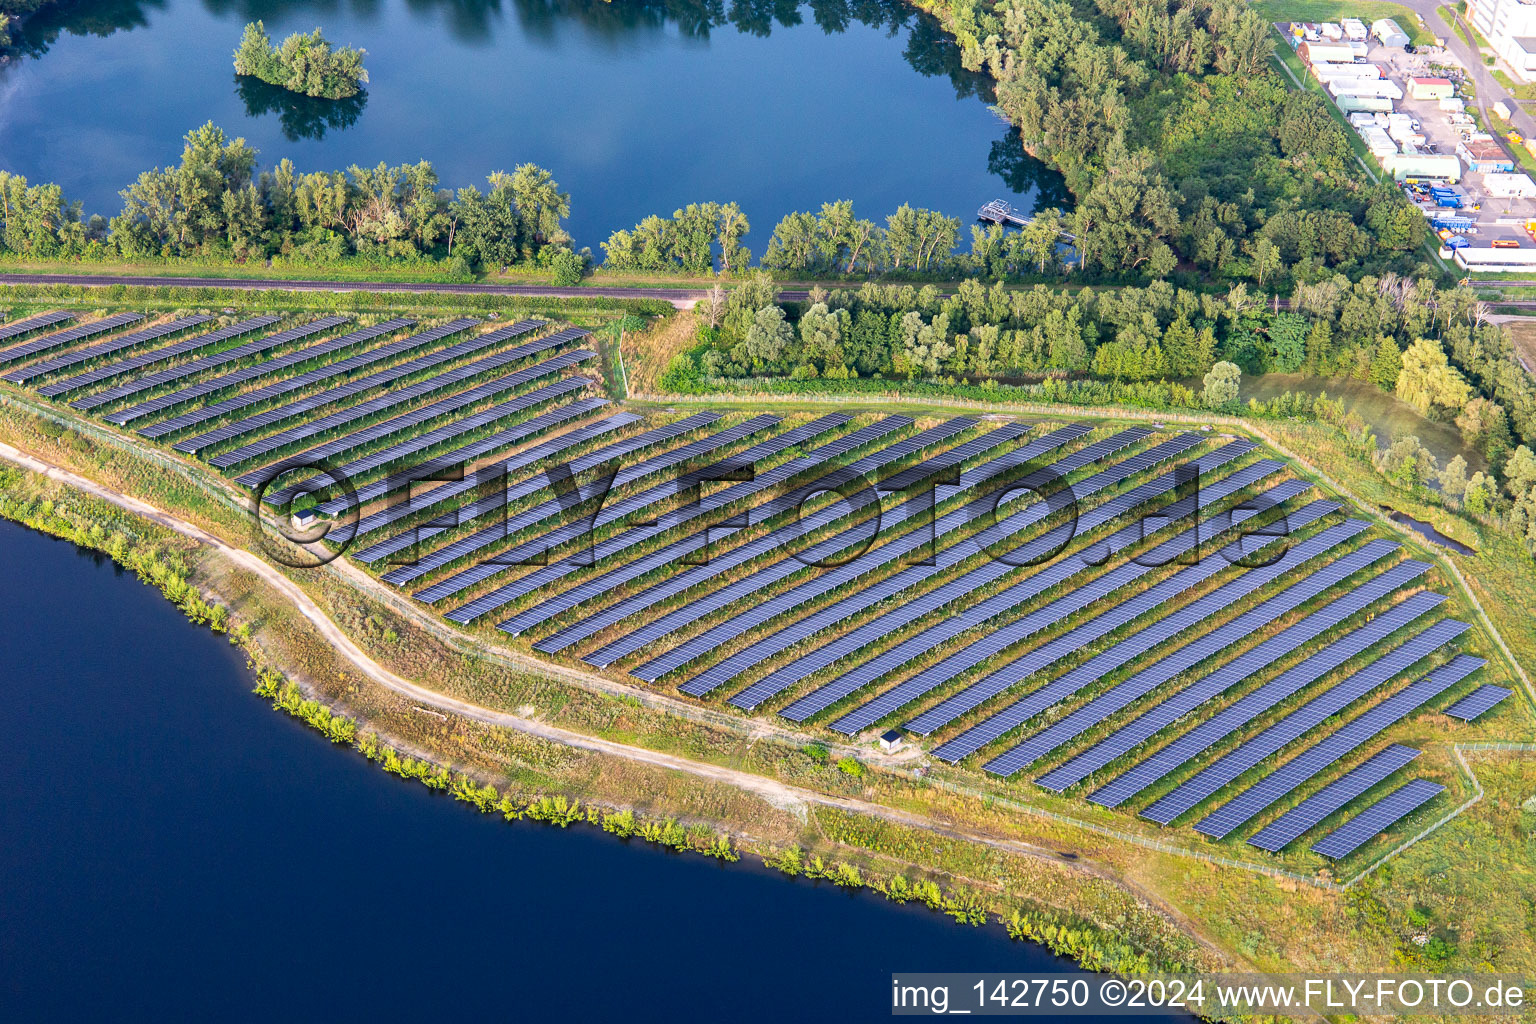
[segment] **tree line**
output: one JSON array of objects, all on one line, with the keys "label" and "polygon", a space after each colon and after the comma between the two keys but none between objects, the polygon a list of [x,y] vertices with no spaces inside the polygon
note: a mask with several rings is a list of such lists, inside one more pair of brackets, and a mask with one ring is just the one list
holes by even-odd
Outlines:
[{"label": "tree line", "polygon": [[147,171],[121,192],[124,206],[114,218],[84,217],[79,203],[66,200],[57,184],[30,185],[24,177],[0,170],[0,245],[14,254],[48,259],[177,258],[250,261],[280,258],[299,265],[329,265],[360,257],[372,263],[445,261],[456,274],[528,263],[551,267],[558,277],[579,278],[585,259],[571,251],[571,240],[562,223],[570,212],[570,199],[547,170],[530,163],[488,175],[486,188],[443,189],[431,163],[300,173],[289,159],[258,175],[255,149],[210,123],[187,134],[179,164]]}]

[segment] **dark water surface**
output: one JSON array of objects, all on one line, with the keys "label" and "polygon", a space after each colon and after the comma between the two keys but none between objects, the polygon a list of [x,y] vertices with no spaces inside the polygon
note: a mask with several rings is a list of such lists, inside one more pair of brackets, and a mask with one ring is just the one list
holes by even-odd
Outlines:
[{"label": "dark water surface", "polygon": [[1060,971],[1070,967],[1037,947],[1011,942],[999,927],[964,928],[924,909],[614,839],[587,829],[501,823],[383,773],[254,698],[242,660],[225,640],[189,623],[151,588],[76,547],[0,521],[0,678],[6,695],[0,713],[0,1001],[6,1021],[230,1019],[429,1020],[858,1020],[886,1018],[891,971]]},{"label": "dark water surface", "polygon": [[[29,55],[0,71],[0,168],[59,184],[90,213],[114,214],[122,205],[117,193],[145,169],[179,160],[182,134],[209,120],[258,147],[263,168],[288,155],[303,171],[431,159],[445,186],[483,185],[486,174],[530,161],[546,166],[573,196],[570,228],[578,243],[595,249],[614,230],[694,201],[739,201],[754,227],[746,241],[760,256],[774,225],[785,213],[848,197],[861,216],[879,221],[905,201],[971,220],[980,204],[999,196],[1030,209],[1042,171],[990,108],[990,83],[960,66],[957,49],[930,20],[895,0],[821,0],[817,3],[601,0],[80,0],[33,19],[21,39]],[[260,18],[274,39],[320,26],[334,43],[364,47],[371,80],[365,97],[339,103],[312,100],[234,76],[231,59],[245,22]],[[1060,202],[1060,180],[1048,175],[1048,201]]]}]

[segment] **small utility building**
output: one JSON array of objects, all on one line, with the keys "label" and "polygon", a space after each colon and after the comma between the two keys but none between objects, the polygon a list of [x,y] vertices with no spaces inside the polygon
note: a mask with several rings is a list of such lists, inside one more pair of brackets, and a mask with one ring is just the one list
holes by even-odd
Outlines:
[{"label": "small utility building", "polygon": [[1409,95],[1416,100],[1437,100],[1451,98],[1454,94],[1454,86],[1450,80],[1443,78],[1428,78],[1414,77],[1409,79]]}]

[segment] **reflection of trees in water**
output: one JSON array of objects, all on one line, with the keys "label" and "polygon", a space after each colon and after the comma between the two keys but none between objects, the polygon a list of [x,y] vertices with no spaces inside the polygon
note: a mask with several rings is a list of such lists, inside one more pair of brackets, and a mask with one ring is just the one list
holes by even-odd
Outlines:
[{"label": "reflection of trees in water", "polygon": [[[456,40],[473,43],[490,43],[497,19],[505,12],[514,13],[524,33],[536,39],[552,40],[562,25],[576,23],[593,36],[617,42],[674,27],[686,38],[707,39],[713,29],[729,27],[744,34],[767,37],[775,29],[802,25],[808,17],[827,34],[843,33],[856,24],[884,30],[890,35],[910,29],[904,57],[922,75],[949,77],[961,99],[973,96],[992,102],[991,81],[961,67],[959,49],[932,17],[914,10],[901,0],[622,0],[403,0],[413,13],[440,17]],[[30,18],[18,41],[23,52],[35,57],[45,53],[61,33],[102,36],[147,25],[147,12],[164,10],[166,0],[67,0]],[[259,19],[274,22],[296,13],[321,20],[340,11],[363,22],[377,21],[386,0],[199,0],[207,11],[243,23]]]},{"label": "reflection of trees in water", "polygon": [[1061,175],[1025,151],[1019,131],[1016,127],[1009,129],[1004,137],[992,143],[988,161],[988,171],[1002,179],[1010,190],[1018,194],[1026,194],[1032,189],[1036,190],[1034,205],[1036,209],[1055,208],[1066,210],[1072,207],[1072,198]]},{"label": "reflection of trees in water", "polygon": [[73,35],[107,37],[118,31],[148,26],[148,11],[162,11],[165,0],[77,0],[48,6],[29,16],[19,31],[13,31],[14,44],[21,53],[34,57],[43,55],[64,31]]},{"label": "reflection of trees in water", "polygon": [[342,131],[354,125],[366,104],[367,91],[363,90],[354,96],[334,100],[304,96],[253,77],[235,75],[236,90],[244,104],[247,114],[254,118],[270,113],[277,113],[284,136],[290,141],[305,139],[323,139],[328,131]]}]

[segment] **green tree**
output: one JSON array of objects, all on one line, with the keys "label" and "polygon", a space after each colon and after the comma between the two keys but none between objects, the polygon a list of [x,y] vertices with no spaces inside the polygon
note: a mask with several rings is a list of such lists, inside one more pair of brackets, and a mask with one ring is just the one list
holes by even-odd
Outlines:
[{"label": "green tree", "polygon": [[1466,493],[1469,484],[1466,460],[1458,453],[1447,464],[1440,472],[1438,477],[1442,492],[1448,496],[1458,500],[1462,499]]},{"label": "green tree", "polygon": [[1234,363],[1222,361],[1215,364],[1203,379],[1203,397],[1206,405],[1214,409],[1227,408],[1236,405],[1240,395],[1241,370]]},{"label": "green tree", "polygon": [[1396,390],[1402,371],[1402,354],[1395,341],[1384,334],[1380,339],[1376,352],[1371,364],[1369,375],[1372,382],[1384,391],[1392,392]]},{"label": "green tree", "polygon": [[1374,458],[1377,468],[1392,483],[1404,489],[1410,490],[1437,476],[1437,459],[1420,441],[1416,435],[1404,434],[1398,436],[1387,449],[1377,452]]}]

